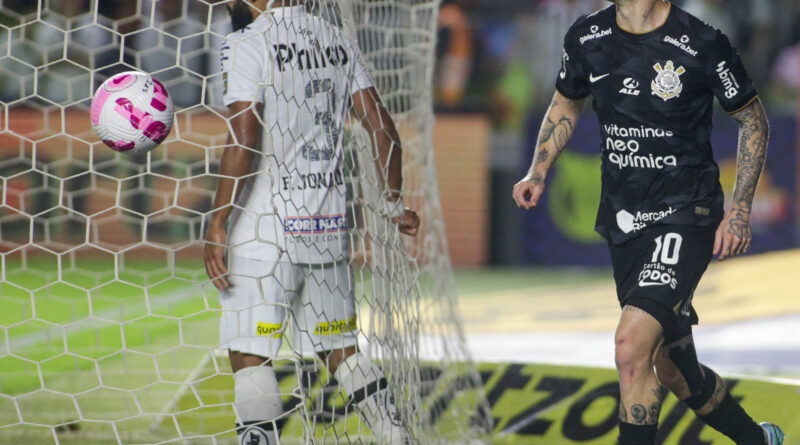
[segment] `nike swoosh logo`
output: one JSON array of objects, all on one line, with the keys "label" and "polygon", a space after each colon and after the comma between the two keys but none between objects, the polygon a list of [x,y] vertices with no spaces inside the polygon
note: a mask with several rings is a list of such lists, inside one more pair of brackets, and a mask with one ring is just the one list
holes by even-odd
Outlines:
[{"label": "nike swoosh logo", "polygon": [[668,283],[656,282],[648,282],[640,281],[639,284],[640,287],[655,286],[662,286],[667,284]]},{"label": "nike swoosh logo", "polygon": [[595,77],[590,72],[590,76],[589,79],[591,83],[594,83],[610,75],[610,73],[609,73]]}]

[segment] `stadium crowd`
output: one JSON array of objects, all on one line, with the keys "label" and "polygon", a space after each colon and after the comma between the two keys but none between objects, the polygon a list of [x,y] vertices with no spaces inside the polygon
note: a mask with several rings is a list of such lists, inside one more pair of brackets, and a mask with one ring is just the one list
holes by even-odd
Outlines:
[{"label": "stadium crowd", "polygon": [[[557,70],[564,33],[577,17],[609,5],[605,0],[444,0],[440,17],[438,57],[439,62],[437,76],[437,105],[444,109],[468,110],[485,109],[496,112],[503,125],[513,125],[516,119],[507,115],[521,111],[514,108],[541,108],[547,106]],[[725,32],[742,55],[754,81],[770,105],[785,108],[795,107],[800,86],[800,29],[796,25],[800,20],[800,0],[673,0],[676,4]],[[528,96],[524,102],[519,96]]]},{"label": "stadium crowd", "polygon": [[[439,18],[440,26],[437,48],[436,103],[440,109],[464,111],[488,111],[496,125],[504,128],[518,126],[522,115],[546,107],[560,55],[563,34],[577,17],[608,5],[605,0],[443,0]],[[741,53],[755,83],[770,106],[791,110],[795,109],[800,85],[800,27],[800,0],[673,0],[676,4],[724,31]],[[174,55],[156,48],[174,48],[178,41],[151,30],[136,32],[152,18],[154,26],[178,37],[194,35],[202,30],[209,12],[203,2],[192,0],[159,1],[153,9],[150,1],[105,0],[98,2],[98,23],[126,35],[126,46],[132,49],[129,62],[152,72],[174,62]],[[60,56],[63,37],[56,29],[80,29],[69,36],[80,44],[69,46],[70,58],[85,66],[102,67],[118,58],[110,44],[112,35],[98,26],[92,26],[92,0],[52,0],[43,20],[56,26],[44,26],[39,22],[16,29],[11,38],[26,42],[18,51],[20,59],[34,66],[40,66]],[[218,39],[197,38],[183,39],[181,53],[183,65],[202,75],[216,73],[217,65],[204,49]],[[35,21],[36,2],[27,0],[6,0],[0,13],[0,23],[9,26]],[[223,8],[215,8],[212,20],[217,26],[213,31],[224,34],[228,25]],[[4,83],[0,94],[4,100],[13,99],[20,85]],[[13,73],[25,70],[17,66],[2,66]],[[176,94],[189,100],[197,91]],[[68,97],[56,97],[56,102],[65,102]],[[68,77],[71,69],[62,67]],[[151,53],[140,50],[154,47]],[[207,0],[211,5],[221,0]]]}]

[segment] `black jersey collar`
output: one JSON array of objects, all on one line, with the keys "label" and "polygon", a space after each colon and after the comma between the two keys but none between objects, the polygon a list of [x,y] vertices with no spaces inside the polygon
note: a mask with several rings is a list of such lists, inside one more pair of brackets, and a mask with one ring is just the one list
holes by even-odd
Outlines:
[{"label": "black jersey collar", "polygon": [[668,0],[669,8],[668,15],[663,23],[658,27],[651,31],[644,33],[635,33],[622,29],[618,24],[616,18],[616,6],[614,6],[614,16],[612,19],[612,28],[618,33],[626,38],[633,39],[646,39],[652,36],[662,34],[668,27],[668,26],[673,20],[677,8]]}]

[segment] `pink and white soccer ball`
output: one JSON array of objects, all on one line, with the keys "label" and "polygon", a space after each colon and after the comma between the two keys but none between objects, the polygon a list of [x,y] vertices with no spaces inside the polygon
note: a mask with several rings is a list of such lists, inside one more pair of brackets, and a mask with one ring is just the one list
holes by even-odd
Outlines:
[{"label": "pink and white soccer ball", "polygon": [[153,150],[166,138],[172,127],[174,119],[173,103],[164,85],[146,73],[132,71],[118,74],[110,78],[99,87],[93,98],[90,112],[93,129],[106,145],[118,152],[143,153]]}]

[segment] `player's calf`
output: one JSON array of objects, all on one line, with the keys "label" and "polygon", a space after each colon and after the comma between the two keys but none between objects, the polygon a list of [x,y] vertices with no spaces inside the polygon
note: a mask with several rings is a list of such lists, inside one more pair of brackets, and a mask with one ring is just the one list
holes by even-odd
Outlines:
[{"label": "player's calf", "polygon": [[731,397],[727,390],[723,379],[716,374],[713,370],[698,363],[693,343],[690,336],[688,341],[678,342],[666,348],[666,358],[662,356],[663,360],[657,360],[657,370],[659,375],[672,376],[679,372],[688,390],[689,394],[675,392],[696,414],[703,421],[709,426],[731,438],[735,443],[745,445],[761,445],[765,443],[764,432],[760,426],[754,422],[737,401]]},{"label": "player's calf", "polygon": [[236,428],[240,445],[275,445],[279,443],[279,431],[276,421],[283,413],[282,403],[277,379],[273,367],[265,366],[253,366],[242,368],[234,373],[235,393],[234,408],[236,412],[237,420]]}]

